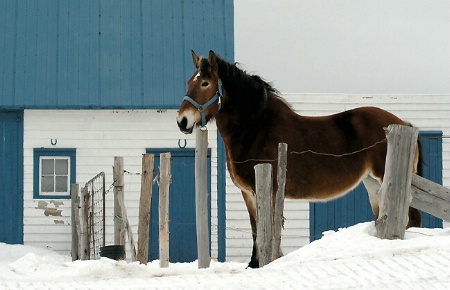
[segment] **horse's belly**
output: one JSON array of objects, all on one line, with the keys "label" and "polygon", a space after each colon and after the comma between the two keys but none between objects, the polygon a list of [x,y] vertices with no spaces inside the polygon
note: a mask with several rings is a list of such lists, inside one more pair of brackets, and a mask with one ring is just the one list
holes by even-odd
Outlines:
[{"label": "horse's belly", "polygon": [[306,181],[303,179],[295,176],[287,179],[286,184],[285,197],[289,199],[302,199],[312,201],[326,201],[338,198],[344,195],[359,185],[364,178],[368,175],[368,171],[366,170],[359,172],[355,172],[354,175],[348,177],[335,175],[327,175],[318,177],[316,181]]}]

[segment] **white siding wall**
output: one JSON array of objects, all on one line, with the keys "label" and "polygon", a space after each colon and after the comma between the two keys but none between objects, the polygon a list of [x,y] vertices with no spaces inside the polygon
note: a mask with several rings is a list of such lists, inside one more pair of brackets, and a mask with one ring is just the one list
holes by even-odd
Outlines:
[{"label": "white siding wall", "polygon": [[[314,94],[285,94],[284,96],[287,100],[299,114],[312,116],[327,115],[362,106],[376,106],[387,110],[410,122],[421,130],[443,130],[443,185],[449,187],[450,183],[450,96],[422,95],[378,95]],[[251,255],[252,247],[251,231],[247,213],[240,192],[232,184],[231,179],[227,175],[227,258],[231,260],[248,261]],[[309,243],[309,204],[301,201],[286,200],[285,209],[285,228],[282,232],[282,247],[285,254]]]},{"label": "white siding wall", "polygon": [[[76,148],[77,174],[77,182],[82,186],[100,171],[104,171],[106,175],[106,187],[109,188],[112,183],[112,171],[114,156],[124,156],[124,169],[132,173],[141,173],[141,160],[146,148],[178,148],[178,139],[187,139],[187,147],[195,148],[195,134],[185,135],[180,132],[175,121],[176,111],[172,110],[167,111],[145,110],[134,111],[124,110],[72,110],[66,111],[26,110],[24,118],[24,244],[50,248],[64,254],[70,254],[71,243],[70,212],[70,200],[33,200],[33,148]],[[217,256],[217,233],[215,225],[217,225],[217,138],[214,124],[209,129],[209,146],[212,150],[211,194],[212,218],[212,253],[213,257]],[[125,174],[125,201],[130,223],[137,242],[138,207],[140,191],[140,175]],[[107,195],[106,244],[113,244],[113,191]],[[62,211],[60,216],[46,216],[44,210],[48,208],[56,208]],[[57,138],[57,144],[53,147],[49,141]]]}]

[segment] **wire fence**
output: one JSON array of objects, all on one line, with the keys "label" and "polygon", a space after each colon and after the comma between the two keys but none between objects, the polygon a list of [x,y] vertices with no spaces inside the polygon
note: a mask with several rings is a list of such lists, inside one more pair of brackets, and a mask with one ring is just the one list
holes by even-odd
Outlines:
[{"label": "wire fence", "polygon": [[89,251],[88,256],[91,260],[100,258],[100,248],[105,246],[105,196],[106,192],[105,187],[105,172],[101,172],[98,174],[85,184],[84,188],[85,198],[85,203],[88,213],[87,231],[89,236]]},{"label": "wire fence", "polygon": [[[85,194],[89,198],[88,207],[88,226],[89,242],[90,244],[88,256],[91,259],[100,259],[100,247],[105,246],[105,196],[113,187],[113,183],[107,190],[105,186],[105,172],[101,172],[98,174],[85,184],[84,188]],[[291,151],[287,153],[290,155],[311,154],[338,157],[342,157],[353,154],[356,154],[372,148],[380,144],[387,142],[385,138],[367,147],[350,152],[339,154],[335,154],[324,152],[318,152],[310,150],[298,151]],[[251,237],[251,228],[246,229],[230,226],[223,227],[228,231],[239,232],[247,234]],[[277,160],[251,159],[238,161],[234,160],[230,161],[234,163],[257,162],[273,162]],[[195,163],[176,162],[176,161],[171,164],[186,167],[194,167]],[[218,231],[221,227],[211,221],[211,230]],[[123,174],[130,175],[141,175],[141,172],[132,172],[124,170]],[[155,168],[153,179],[159,175],[159,168]],[[303,235],[294,235],[290,234],[289,237],[301,238]],[[438,139],[449,139],[449,136],[443,136]],[[419,136],[419,139],[429,139],[429,137]],[[169,220],[169,224],[180,224],[175,222]]]}]

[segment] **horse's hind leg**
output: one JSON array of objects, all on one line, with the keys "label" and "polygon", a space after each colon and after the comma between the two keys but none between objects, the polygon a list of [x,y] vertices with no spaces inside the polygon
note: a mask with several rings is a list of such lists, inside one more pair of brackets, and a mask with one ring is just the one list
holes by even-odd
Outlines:
[{"label": "horse's hind leg", "polygon": [[415,208],[411,207],[409,207],[409,211],[408,212],[409,218],[408,223],[406,228],[415,227],[421,227],[421,215],[420,211]]},{"label": "horse's hind leg", "polygon": [[256,241],[257,234],[256,219],[256,200],[254,194],[251,192],[242,191],[242,193],[249,215],[252,232],[253,242],[253,247],[251,259],[248,265],[248,267],[253,268],[259,268],[259,261],[257,252]]},{"label": "horse's hind leg", "polygon": [[381,186],[380,182],[369,175],[362,180],[365,187],[368,193],[369,200],[374,216],[374,220],[377,220],[379,213],[379,209],[377,193]]},{"label": "horse's hind leg", "polygon": [[[381,186],[380,182],[371,176],[367,176],[367,177],[363,179],[363,183],[368,193],[369,199],[372,209],[374,216],[374,220],[377,220],[379,215],[379,209],[377,193]],[[409,216],[408,223],[406,228],[415,227],[421,227],[421,216],[420,211],[412,207],[409,207],[408,216]]]}]

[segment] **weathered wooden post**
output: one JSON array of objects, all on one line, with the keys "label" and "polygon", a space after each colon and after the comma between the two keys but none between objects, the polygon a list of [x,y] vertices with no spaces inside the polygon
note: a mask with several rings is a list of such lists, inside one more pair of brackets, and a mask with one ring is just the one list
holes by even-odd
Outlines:
[{"label": "weathered wooden post", "polygon": [[256,242],[259,260],[259,266],[262,267],[271,262],[272,256],[272,223],[273,219],[272,214],[272,192],[273,188],[272,181],[272,165],[268,163],[254,165],[255,173],[256,205],[257,219],[256,217],[257,227],[257,237]]},{"label": "weathered wooden post", "polygon": [[279,143],[278,150],[277,182],[277,191],[275,201],[274,211],[273,216],[273,231],[272,250],[272,254],[271,261],[272,261],[282,256],[281,247],[281,230],[283,226],[283,215],[284,205],[285,189],[286,179],[287,157],[287,143]]},{"label": "weathered wooden post", "polygon": [[405,230],[408,220],[408,209],[412,200],[411,193],[411,187],[412,171],[418,135],[418,129],[413,127],[393,124],[395,125],[389,125],[386,131],[387,141],[387,150],[384,179],[378,194],[379,204],[379,216],[375,223],[378,238],[389,239],[404,239]]},{"label": "weathered wooden post", "polygon": [[150,212],[152,192],[153,169],[154,167],[154,154],[143,154],[142,159],[141,187],[140,201],[139,206],[139,212],[138,235],[138,245],[137,260],[142,264],[147,264],[148,256],[149,230]]},{"label": "weathered wooden post", "polygon": [[71,251],[72,257],[72,261],[78,260],[80,257],[80,243],[79,245],[80,237],[80,232],[79,203],[79,198],[78,194],[79,190],[79,184],[71,184],[71,218],[72,240],[72,246]]},{"label": "weathered wooden post", "polygon": [[136,248],[133,235],[131,226],[128,219],[127,214],[126,208],[125,204],[123,191],[119,190],[117,198],[120,208],[124,227],[128,235],[128,239],[130,244],[130,249],[132,261],[136,261]]},{"label": "weathered wooden post", "polygon": [[80,237],[81,251],[81,260],[86,260],[90,259],[90,248],[88,228],[88,214],[90,203],[89,193],[87,193],[84,187],[81,191],[81,215],[80,219],[81,229]]},{"label": "weathered wooden post", "polygon": [[125,234],[121,208],[119,202],[119,192],[123,193],[124,187],[124,170],[123,157],[118,157],[114,157],[113,177],[114,181],[113,180],[114,188],[114,241],[115,245],[125,245]]},{"label": "weathered wooden post", "polygon": [[165,268],[169,267],[169,186],[171,178],[170,163],[171,153],[160,153],[160,172],[159,195],[159,249],[160,267]]},{"label": "weathered wooden post", "polygon": [[209,240],[208,217],[208,209],[207,202],[208,198],[207,185],[207,159],[208,137],[208,131],[204,128],[199,128],[196,133],[195,165],[195,185],[196,207],[196,218],[197,240],[198,264],[198,268],[208,268],[210,264],[210,245]]}]

